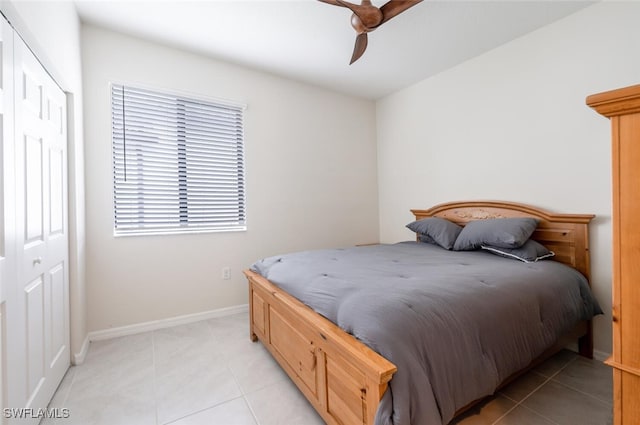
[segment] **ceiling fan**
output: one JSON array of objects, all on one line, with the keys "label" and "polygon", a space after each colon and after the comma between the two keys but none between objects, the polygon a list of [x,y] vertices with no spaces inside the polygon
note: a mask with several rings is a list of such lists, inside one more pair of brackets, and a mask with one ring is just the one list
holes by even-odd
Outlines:
[{"label": "ceiling fan", "polygon": [[351,3],[343,0],[318,0],[322,2],[337,6],[346,7],[352,11],[351,24],[358,34],[356,40],[355,45],[350,64],[352,64],[362,56],[366,49],[368,42],[367,33],[373,31],[384,23],[423,0],[391,0],[379,8],[372,5],[371,0],[362,0],[360,5]]}]

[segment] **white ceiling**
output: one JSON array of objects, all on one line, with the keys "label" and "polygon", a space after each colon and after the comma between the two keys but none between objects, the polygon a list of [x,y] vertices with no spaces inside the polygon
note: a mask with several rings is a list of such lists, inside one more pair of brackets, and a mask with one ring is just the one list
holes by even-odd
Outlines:
[{"label": "white ceiling", "polygon": [[[142,1],[76,0],[77,9],[83,21],[215,58],[365,98],[376,99],[408,86],[579,10],[593,3],[585,1],[528,1],[514,0],[492,1],[425,0],[389,21],[369,35],[369,45],[363,57],[349,66],[356,34],[350,25],[350,10],[312,0],[292,0],[284,1],[266,0]],[[385,0],[373,0],[373,4],[381,7]]]}]

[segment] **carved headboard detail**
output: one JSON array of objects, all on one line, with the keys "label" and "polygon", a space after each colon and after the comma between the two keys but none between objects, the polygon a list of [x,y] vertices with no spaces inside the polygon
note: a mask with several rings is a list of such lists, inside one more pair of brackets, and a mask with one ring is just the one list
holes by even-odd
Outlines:
[{"label": "carved headboard detail", "polygon": [[496,212],[490,212],[480,208],[477,209],[468,211],[460,210],[456,210],[453,214],[462,219],[471,219],[476,220],[480,219],[501,218],[506,218],[506,216],[500,213]]}]

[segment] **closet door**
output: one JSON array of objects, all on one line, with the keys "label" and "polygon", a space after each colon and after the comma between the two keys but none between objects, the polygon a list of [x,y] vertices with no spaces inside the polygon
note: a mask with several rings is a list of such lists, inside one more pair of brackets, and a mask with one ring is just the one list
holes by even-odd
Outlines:
[{"label": "closet door", "polygon": [[0,176],[0,305],[4,304],[7,293],[6,286],[10,281],[15,280],[15,239],[12,231],[15,227],[14,217],[15,213],[15,195],[13,133],[13,31],[7,21],[0,19],[0,58],[1,64],[0,69],[2,73],[0,77],[0,162],[2,166]]},{"label": "closet door", "polygon": [[70,364],[69,332],[68,279],[66,102],[64,93],[51,78],[20,38],[16,35],[14,45],[16,198],[16,213],[18,281],[14,299],[8,299],[8,371],[9,375],[8,407],[45,408]]},{"label": "closet door", "polygon": [[[0,236],[0,382],[5,382],[6,372],[4,354],[7,343],[5,330],[6,326],[5,309],[9,283],[17,280],[15,241],[15,186],[13,121],[13,31],[7,21],[0,19],[0,68],[1,72],[0,81]],[[5,395],[3,386],[0,386],[0,408],[4,408]],[[4,419],[0,419],[0,423],[4,423]]]}]

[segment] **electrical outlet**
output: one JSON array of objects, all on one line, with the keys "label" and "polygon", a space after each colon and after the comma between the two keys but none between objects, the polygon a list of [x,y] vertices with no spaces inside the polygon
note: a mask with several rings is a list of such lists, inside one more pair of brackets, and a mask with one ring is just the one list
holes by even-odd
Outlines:
[{"label": "electrical outlet", "polygon": [[226,266],[228,267],[223,267],[221,272],[222,278],[222,279],[227,280],[231,279],[231,274],[230,267]]}]

